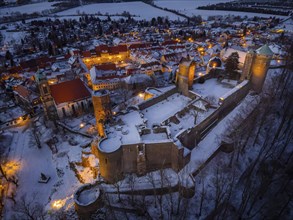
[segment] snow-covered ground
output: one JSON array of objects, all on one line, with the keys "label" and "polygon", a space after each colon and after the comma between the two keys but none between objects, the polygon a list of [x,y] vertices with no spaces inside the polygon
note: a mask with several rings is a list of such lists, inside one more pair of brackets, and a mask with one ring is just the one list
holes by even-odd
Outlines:
[{"label": "snow-covered ground", "polygon": [[4,45],[9,47],[14,45],[15,44],[19,44],[21,43],[21,39],[24,39],[27,34],[26,32],[20,31],[11,31],[1,30],[1,34],[3,37],[3,41],[2,39],[1,45]]},{"label": "snow-covered ground", "polygon": [[76,15],[84,13],[93,14],[99,13],[105,14],[107,13],[111,15],[118,14],[120,14],[124,12],[128,12],[132,15],[136,15],[138,17],[134,17],[134,19],[141,20],[150,20],[154,17],[167,17],[171,20],[177,20],[177,19],[181,20],[185,19],[182,17],[166,11],[158,9],[142,2],[124,2],[120,3],[108,3],[92,4],[81,6],[67,10],[57,13],[57,15]]},{"label": "snow-covered ground", "polygon": [[229,86],[229,85],[218,82],[217,79],[213,78],[213,79],[206,80],[203,84],[197,83],[193,85],[193,91],[202,96],[206,98],[207,97],[215,97],[217,101],[221,96],[230,91],[233,86]]},{"label": "snow-covered ground", "polygon": [[229,2],[234,1],[232,0],[181,0],[155,0],[155,2],[154,3],[159,6],[164,8],[165,7],[171,9],[178,10],[191,9],[189,10],[196,8],[200,6],[204,6],[213,4]]},{"label": "snow-covered ground", "polygon": [[20,6],[12,7],[1,8],[0,11],[0,16],[8,16],[15,13],[19,12],[20,13],[25,13],[29,14],[37,12],[39,12],[39,13],[43,11],[48,10],[53,8],[52,5],[57,3],[55,2],[41,2],[39,3],[29,4]]},{"label": "snow-covered ground", "polygon": [[145,116],[148,120],[147,124],[150,128],[154,123],[159,123],[165,120],[177,112],[185,107],[191,100],[191,99],[177,93],[160,102],[142,111]]},{"label": "snow-covered ground", "polygon": [[[54,135],[51,129],[44,127],[43,123],[37,122],[37,128],[41,143],[41,148],[38,148],[33,134],[33,131],[29,125],[16,128],[6,131],[7,135],[12,134],[13,138],[8,150],[8,161],[12,162],[17,165],[14,169],[16,169],[16,175],[19,181],[19,185],[15,190],[15,198],[18,202],[22,196],[26,196],[29,202],[34,197],[34,202],[39,204],[49,210],[54,208],[54,202],[59,201],[59,203],[68,208],[72,208],[73,197],[72,196],[75,190],[83,183],[91,183],[95,178],[90,167],[85,167],[81,166],[84,157],[91,165],[97,166],[95,158],[89,158],[93,155],[87,156],[90,151],[90,147],[83,148],[90,140],[90,139],[77,135],[73,135],[69,133],[65,133],[61,135],[56,135],[58,142],[55,144],[58,152],[54,153],[45,142]],[[6,199],[4,219],[11,219],[16,208],[11,200]],[[51,178],[47,183],[39,183],[39,181],[42,173]],[[14,185],[10,182],[10,187]],[[87,153],[84,156],[83,152]]]},{"label": "snow-covered ground", "polygon": [[[235,15],[252,17],[256,16],[267,17],[273,16],[269,14],[250,13],[248,12],[235,12],[231,11],[209,10],[201,10],[197,9],[197,7],[212,4],[216,4],[222,2],[229,2],[233,0],[199,0],[195,1],[187,0],[182,1],[178,0],[156,0],[155,4],[160,7],[175,10],[179,12],[188,16],[194,16],[200,15],[205,19],[210,16],[223,15]],[[285,17],[283,16],[276,16],[279,17]]]}]

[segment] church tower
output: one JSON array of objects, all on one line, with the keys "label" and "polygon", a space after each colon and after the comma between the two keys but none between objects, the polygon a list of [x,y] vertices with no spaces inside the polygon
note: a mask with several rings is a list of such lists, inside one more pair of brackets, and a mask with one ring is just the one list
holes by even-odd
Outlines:
[{"label": "church tower", "polygon": [[36,73],[35,76],[35,80],[38,86],[40,94],[40,97],[42,102],[45,115],[46,118],[50,120],[54,120],[58,118],[54,103],[53,99],[50,92],[50,88],[48,83],[47,78],[44,72],[45,71],[43,71],[39,69]]},{"label": "church tower", "polygon": [[176,74],[176,84],[180,93],[181,91],[183,95],[188,96],[188,90],[193,88],[192,87],[194,78],[196,64],[194,61],[184,58],[182,58],[179,64],[179,69],[177,73]]},{"label": "church tower", "polygon": [[111,107],[110,94],[108,90],[101,89],[101,90],[94,91],[92,98],[94,110],[94,114],[96,119],[97,130],[100,137],[105,137],[104,124],[106,120],[111,118],[112,116]]},{"label": "church tower", "polygon": [[267,72],[269,68],[271,60],[273,56],[273,53],[270,48],[266,45],[265,45],[260,48],[256,50],[255,56],[251,70],[251,77],[252,89],[259,93],[262,91],[263,84],[265,80]]}]

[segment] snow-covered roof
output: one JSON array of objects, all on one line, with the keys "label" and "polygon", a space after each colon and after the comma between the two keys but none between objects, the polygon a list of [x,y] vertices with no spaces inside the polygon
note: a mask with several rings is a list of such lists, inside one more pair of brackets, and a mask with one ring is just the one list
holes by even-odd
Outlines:
[{"label": "snow-covered roof", "polygon": [[271,56],[274,54],[273,52],[267,44],[264,45],[256,50],[256,53],[264,55]]},{"label": "snow-covered roof", "polygon": [[150,78],[151,77],[145,74],[134,74],[136,75],[132,75],[125,78],[125,81],[127,84],[142,83],[153,80]]},{"label": "snow-covered roof", "polygon": [[99,149],[104,152],[113,152],[120,148],[121,144],[122,144],[121,141],[122,138],[119,136],[117,136],[115,137],[102,139],[99,144]]}]

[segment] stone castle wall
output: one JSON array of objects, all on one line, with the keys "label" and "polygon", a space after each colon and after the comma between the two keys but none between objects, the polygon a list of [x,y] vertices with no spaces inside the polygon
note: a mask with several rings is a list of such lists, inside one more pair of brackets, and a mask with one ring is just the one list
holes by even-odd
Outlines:
[{"label": "stone castle wall", "polygon": [[158,96],[156,96],[145,101],[139,104],[138,106],[140,110],[143,110],[164,100],[170,96],[174,94],[178,91],[176,87],[173,88],[162,94]]},{"label": "stone castle wall", "polygon": [[201,139],[204,138],[208,131],[230,112],[233,108],[235,108],[240,101],[247,95],[251,87],[251,83],[247,83],[247,84],[226,98],[220,106],[208,117],[196,126],[190,130],[187,130],[181,133],[179,137],[178,137],[183,144],[185,146],[192,150]]},{"label": "stone castle wall", "polygon": [[106,180],[110,182],[114,182],[118,180],[123,178],[123,173],[137,173],[138,165],[137,159],[138,157],[138,149],[144,149],[144,155],[146,159],[146,172],[150,172],[155,170],[167,168],[171,168],[178,171],[184,167],[190,160],[190,154],[185,155],[183,154],[184,148],[177,149],[179,148],[171,141],[164,141],[157,143],[139,143],[135,144],[123,145],[117,150],[110,153],[102,152],[99,148],[96,142],[92,142],[92,150],[93,154],[99,158],[100,164],[100,173]]}]

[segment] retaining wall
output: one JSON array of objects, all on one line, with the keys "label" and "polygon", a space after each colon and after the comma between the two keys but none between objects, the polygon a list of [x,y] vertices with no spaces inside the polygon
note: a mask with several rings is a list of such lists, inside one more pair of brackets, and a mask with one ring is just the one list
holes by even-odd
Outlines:
[{"label": "retaining wall", "polygon": [[140,110],[143,110],[164,100],[170,96],[174,94],[178,91],[176,87],[173,88],[162,94],[158,96],[156,96],[145,101],[139,104],[138,106]]}]

